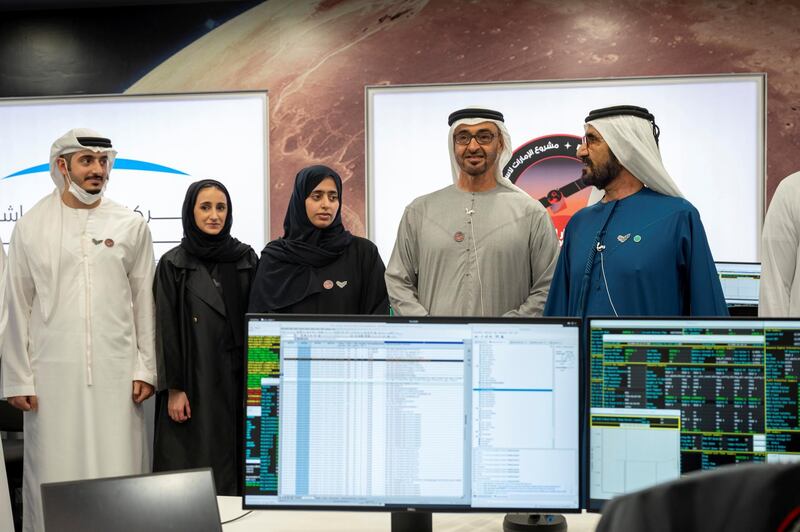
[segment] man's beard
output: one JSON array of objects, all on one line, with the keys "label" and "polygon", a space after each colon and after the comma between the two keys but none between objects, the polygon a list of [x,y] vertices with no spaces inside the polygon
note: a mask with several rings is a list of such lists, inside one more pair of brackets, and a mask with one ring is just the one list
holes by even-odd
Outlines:
[{"label": "man's beard", "polygon": [[84,177],[84,181],[91,179],[99,179],[101,183],[101,187],[99,189],[91,190],[87,190],[83,188],[82,184],[75,183],[78,187],[83,189],[89,194],[95,195],[101,193],[106,180],[103,176],[90,176],[85,178]]},{"label": "man's beard", "polygon": [[[582,160],[586,166],[582,171],[582,180],[586,186],[594,186],[599,189],[603,190],[619,175],[623,168],[616,156],[609,149],[609,160],[603,165],[598,167],[593,164],[589,157],[582,157]],[[587,168],[591,172],[587,174]]]},{"label": "man's beard", "polygon": [[[484,149],[480,149],[469,154],[465,153],[461,156],[460,160],[457,158],[458,165],[461,171],[472,177],[481,176],[491,170],[492,166],[494,166],[496,162],[496,158],[491,158]],[[483,163],[478,166],[473,166],[467,163],[466,159],[470,156],[468,155],[479,155],[483,157]]]}]

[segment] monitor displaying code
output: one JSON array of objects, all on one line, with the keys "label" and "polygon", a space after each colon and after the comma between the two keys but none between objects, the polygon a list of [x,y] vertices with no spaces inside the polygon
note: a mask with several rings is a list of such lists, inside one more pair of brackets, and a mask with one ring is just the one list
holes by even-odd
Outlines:
[{"label": "monitor displaying code", "polygon": [[347,507],[359,509],[429,508],[497,510],[538,508],[567,510],[580,508],[580,329],[578,320],[496,320],[424,319],[248,315],[247,374],[244,469],[244,504],[250,508],[301,507]]}]

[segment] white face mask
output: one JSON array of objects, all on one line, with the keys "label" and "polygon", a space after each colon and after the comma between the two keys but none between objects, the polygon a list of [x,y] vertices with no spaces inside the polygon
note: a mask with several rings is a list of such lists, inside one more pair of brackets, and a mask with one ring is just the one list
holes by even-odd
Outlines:
[{"label": "white face mask", "polygon": [[92,194],[83,189],[75,184],[71,178],[68,167],[66,165],[66,160],[64,160],[65,164],[66,175],[68,186],[68,191],[77,199],[82,203],[86,205],[93,205],[101,199],[105,190],[108,180],[106,179],[103,184],[102,189],[97,194]]}]

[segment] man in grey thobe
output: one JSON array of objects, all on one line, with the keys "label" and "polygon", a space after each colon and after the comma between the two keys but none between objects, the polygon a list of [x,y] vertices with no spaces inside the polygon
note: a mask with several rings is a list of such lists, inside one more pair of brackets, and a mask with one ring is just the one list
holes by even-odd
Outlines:
[{"label": "man in grey thobe", "polygon": [[502,169],[511,157],[511,143],[501,113],[487,109],[469,108],[452,113],[449,118],[449,142],[454,184],[416,199],[406,208],[399,227],[396,243],[386,271],[386,283],[392,308],[399,315],[480,316],[541,316],[559,251],[555,229],[544,207],[501,175]]}]

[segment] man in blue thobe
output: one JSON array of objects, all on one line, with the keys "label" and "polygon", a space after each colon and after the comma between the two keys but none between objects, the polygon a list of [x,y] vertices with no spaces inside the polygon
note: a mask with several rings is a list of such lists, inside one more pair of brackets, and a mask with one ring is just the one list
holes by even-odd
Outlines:
[{"label": "man in blue thobe", "polygon": [[663,165],[657,143],[659,131],[653,116],[644,108],[632,106],[617,106],[593,111],[586,119],[585,135],[577,153],[584,163],[582,174],[585,183],[605,192],[600,201],[577,212],[566,227],[562,248],[544,311],[545,316],[728,316],[720,283],[699,213],[691,203],[684,199]]}]

